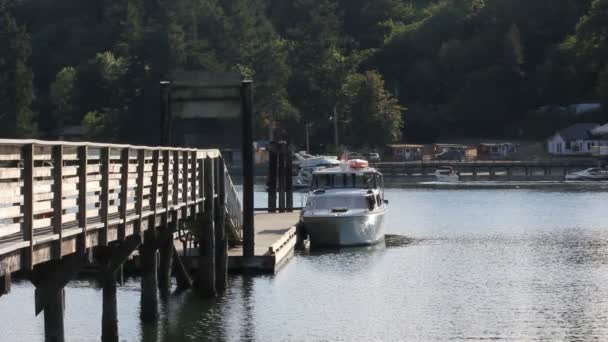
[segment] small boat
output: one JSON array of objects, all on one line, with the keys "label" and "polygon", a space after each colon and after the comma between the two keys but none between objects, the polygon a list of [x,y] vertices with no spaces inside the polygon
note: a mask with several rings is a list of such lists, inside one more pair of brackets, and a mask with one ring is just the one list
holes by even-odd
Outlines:
[{"label": "small boat", "polygon": [[309,189],[313,171],[324,168],[334,167],[340,164],[340,161],[334,156],[313,156],[302,152],[294,153],[295,160],[294,165],[298,167],[297,175],[293,176],[292,179],[293,188],[297,190]]},{"label": "small boat", "polygon": [[456,171],[455,171],[453,167],[449,166],[444,166],[446,167],[441,167],[435,171],[435,176],[438,182],[456,182],[460,180],[460,174]]},{"label": "small boat", "polygon": [[383,223],[387,207],[384,197],[383,181],[382,174],[375,169],[368,166],[368,162],[363,160],[351,160],[336,167],[313,171],[311,190],[308,195],[307,202],[301,216],[303,227],[309,236],[311,247],[330,246],[335,247],[371,245],[382,241],[384,237]]},{"label": "small boat", "polygon": [[590,168],[577,172],[568,174],[565,176],[565,180],[588,181],[599,181],[608,180],[608,170],[600,168]]}]

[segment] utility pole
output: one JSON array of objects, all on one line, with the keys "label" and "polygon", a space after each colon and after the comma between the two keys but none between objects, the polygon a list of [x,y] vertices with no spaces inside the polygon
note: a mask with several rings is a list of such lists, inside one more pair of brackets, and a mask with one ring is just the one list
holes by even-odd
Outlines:
[{"label": "utility pole", "polygon": [[306,141],[306,152],[309,153],[310,153],[309,138],[309,129],[310,123],[306,123],[305,127]]}]

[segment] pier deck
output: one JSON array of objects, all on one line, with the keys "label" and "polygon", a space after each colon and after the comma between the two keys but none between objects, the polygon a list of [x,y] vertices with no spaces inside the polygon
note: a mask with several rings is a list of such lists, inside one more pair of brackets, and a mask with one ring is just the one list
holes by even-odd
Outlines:
[{"label": "pier deck", "polygon": [[[248,258],[243,257],[243,246],[239,245],[228,250],[228,267],[230,272],[238,273],[242,272],[249,273],[275,273],[293,254],[294,248],[297,240],[296,227],[299,221],[300,211],[295,212],[279,213],[257,213],[255,216],[255,252],[254,257]],[[194,248],[189,248],[184,259],[190,268],[197,268],[198,256],[198,249]],[[183,251],[180,243],[175,243],[178,251],[181,255]]]}]

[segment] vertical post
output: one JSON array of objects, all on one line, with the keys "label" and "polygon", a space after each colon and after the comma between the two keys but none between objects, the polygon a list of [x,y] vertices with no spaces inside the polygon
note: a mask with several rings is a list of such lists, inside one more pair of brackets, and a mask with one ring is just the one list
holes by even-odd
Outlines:
[{"label": "vertical post", "polygon": [[243,255],[246,257],[253,257],[255,244],[254,237],[254,181],[253,140],[253,90],[251,81],[243,81],[241,87],[242,115],[242,153],[243,175],[243,245]]},{"label": "vertical post", "polygon": [[87,171],[88,157],[88,148],[86,145],[78,147],[78,161],[79,165],[78,170],[78,188],[79,192],[78,199],[78,222],[79,226],[82,230],[82,234],[78,238],[78,242],[77,249],[79,253],[84,254],[86,253],[87,245],[87,177],[88,169]]},{"label": "vertical post", "polygon": [[[191,201],[196,203],[197,197],[197,176],[196,178],[197,172],[197,151],[192,151],[190,159],[190,191]],[[193,204],[191,211],[191,215],[194,217],[197,211],[197,206]],[[200,196],[202,197],[202,193]]]},{"label": "vertical post", "polygon": [[334,139],[334,143],[337,151],[339,147],[338,127],[338,120],[336,107],[334,105],[333,113],[333,117]]},{"label": "vertical post", "polygon": [[7,273],[1,276],[0,277],[0,298],[3,294],[4,295],[9,293],[11,288],[11,273]]},{"label": "vertical post", "polygon": [[140,246],[141,274],[141,300],[140,316],[143,322],[153,322],[157,319],[158,315],[157,279],[157,257],[154,232],[149,230],[144,233],[144,244]]},{"label": "vertical post", "polygon": [[180,167],[179,160],[179,151],[175,150],[174,152],[173,150],[173,181],[172,198],[172,202],[173,206],[177,206],[179,202],[179,171]]},{"label": "vertical post", "polygon": [[293,174],[292,155],[289,144],[286,144],[285,157],[285,180],[286,202],[286,212],[293,212],[293,185],[292,178]]},{"label": "vertical post", "polygon": [[214,206],[214,178],[213,159],[207,157],[204,162],[205,186],[205,195],[203,219],[203,225],[201,234],[201,242],[199,246],[199,267],[197,277],[197,285],[202,295],[209,296],[213,296],[216,294],[215,263],[215,257]]},{"label": "vertical post", "polygon": [[169,200],[169,181],[170,159],[170,154],[168,150],[163,150],[163,174],[162,197],[162,206],[164,211],[162,215],[162,220],[161,222],[162,226],[167,226],[168,222]]},{"label": "vertical post", "polygon": [[118,240],[124,240],[126,237],[126,222],[128,199],[128,194],[129,168],[129,164],[130,152],[129,148],[124,148],[121,152],[121,168],[120,191],[119,210],[119,214],[121,222],[118,229]]},{"label": "vertical post", "polygon": [[[161,225],[162,234],[159,249],[160,258],[158,274],[158,287],[162,295],[169,292],[171,285],[171,269],[173,261],[173,237],[169,226],[165,220],[162,220]],[[153,227],[156,227],[156,210],[157,206],[159,163],[160,151],[156,150],[153,153],[153,169],[152,192],[152,203],[154,214]],[[165,197],[163,193],[163,200]]]},{"label": "vertical post", "polygon": [[271,141],[269,148],[269,166],[267,186],[268,198],[268,210],[272,213],[276,212],[277,204],[277,182],[278,160],[278,145],[276,141]]},{"label": "vertical post", "polygon": [[150,204],[153,215],[150,221],[150,225],[154,228],[157,226],[156,220],[156,215],[158,204],[158,186],[159,168],[160,150],[154,150],[153,153],[152,171],[152,175],[150,195]]},{"label": "vertical post", "polygon": [[141,149],[137,151],[137,180],[135,205],[136,213],[138,217],[137,222],[135,226],[135,234],[138,234],[143,237],[143,231],[144,233],[143,224],[143,219],[142,215],[143,211],[143,201],[144,179],[145,157],[145,150]]},{"label": "vertical post", "polygon": [[117,297],[116,272],[112,270],[103,271],[102,280],[102,334],[101,338],[102,342],[118,342],[117,309]]},{"label": "vertical post", "polygon": [[188,192],[189,194],[188,188],[189,184],[188,182],[190,174],[189,171],[189,157],[190,153],[187,151],[183,151],[182,154],[182,196],[182,200],[184,204],[182,211],[182,218],[186,218],[188,215]]},{"label": "vertical post", "polygon": [[278,195],[279,201],[279,205],[278,205],[280,213],[284,213],[286,209],[286,159],[285,161],[286,153],[286,143],[283,141],[279,143],[278,166],[278,175],[279,191]]},{"label": "vertical post", "polygon": [[215,206],[215,247],[216,255],[215,262],[216,291],[221,292],[227,288],[227,270],[228,266],[227,261],[227,256],[228,242],[226,238],[225,227],[225,203],[226,199],[225,190],[225,170],[223,160],[220,156],[216,160],[215,166],[216,182],[215,181],[217,196]]},{"label": "vertical post", "polygon": [[202,158],[197,160],[198,167],[199,171],[198,180],[198,187],[199,197],[204,201],[201,201],[198,205],[198,213],[201,214],[205,211],[204,207],[207,194],[205,192],[205,173],[204,162],[205,158]]},{"label": "vertical post", "polygon": [[61,242],[63,238],[62,234],[63,196],[63,145],[58,145],[52,147],[53,173],[53,220],[52,218],[53,233],[58,236],[58,241],[54,245],[52,249],[53,259],[61,259],[63,255],[62,253]]},{"label": "vertical post", "polygon": [[61,342],[65,341],[64,332],[64,320],[65,298],[65,291],[63,287],[60,290],[52,291],[46,294],[46,304],[44,308],[44,319],[45,341]]},{"label": "vertical post", "polygon": [[108,242],[108,220],[109,198],[109,175],[110,153],[110,147],[105,147],[100,149],[100,167],[101,181],[100,204],[100,218],[103,225],[100,237],[99,245],[103,246],[107,246]]},{"label": "vertical post", "polygon": [[33,186],[34,178],[33,180],[34,158],[34,144],[29,144],[24,146],[23,147],[23,158],[24,162],[23,171],[23,180],[24,184],[23,191],[23,198],[24,202],[23,209],[23,240],[28,242],[28,246],[25,250],[24,261],[25,270],[32,270],[34,265],[33,254],[34,239],[33,222]]}]

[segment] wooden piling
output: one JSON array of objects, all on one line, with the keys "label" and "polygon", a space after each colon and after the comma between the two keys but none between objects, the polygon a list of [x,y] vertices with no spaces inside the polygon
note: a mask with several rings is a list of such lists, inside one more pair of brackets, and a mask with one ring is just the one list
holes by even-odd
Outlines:
[{"label": "wooden piling", "polygon": [[204,205],[204,211],[202,217],[202,230],[200,233],[199,258],[199,266],[197,275],[197,279],[195,283],[201,294],[205,296],[213,296],[216,294],[215,263],[215,251],[214,210],[214,174],[213,159],[207,157],[204,162],[204,194],[205,198]]},{"label": "wooden piling", "polygon": [[215,182],[217,195],[215,206],[215,230],[215,265],[216,291],[223,292],[227,287],[228,277],[227,279],[228,261],[227,253],[228,251],[228,239],[226,238],[225,225],[225,203],[226,199],[225,178],[226,177],[224,164],[222,160],[218,158],[215,164],[216,184]]},{"label": "wooden piling", "polygon": [[158,317],[157,275],[157,250],[155,244],[156,243],[153,232],[146,232],[144,235],[144,244],[140,246],[141,290],[141,299],[140,316],[143,322],[154,322]]},{"label": "wooden piling", "polygon": [[255,250],[254,211],[254,181],[253,140],[253,85],[251,81],[243,81],[241,86],[242,118],[242,147],[243,191],[242,205],[243,213],[242,227],[243,235],[243,257],[253,257]]},{"label": "wooden piling", "polygon": [[268,198],[268,206],[269,212],[274,213],[277,209],[277,183],[278,161],[278,143],[274,141],[270,143],[269,152],[269,165],[267,186]]},{"label": "wooden piling", "polygon": [[11,275],[12,274],[8,273],[7,274],[0,276],[0,298],[3,294],[4,295],[9,293],[11,288]]},{"label": "wooden piling", "polygon": [[[161,294],[166,294],[170,291],[171,285],[171,279],[173,260],[173,252],[174,248],[173,243],[173,234],[171,233],[174,229],[163,228],[160,234],[159,240],[159,257],[158,280],[158,287]],[[175,225],[172,222],[171,225]]]},{"label": "wooden piling", "polygon": [[46,294],[44,313],[44,320],[45,342],[65,342],[64,329],[65,296],[65,291],[62,287],[60,290],[50,292]]},{"label": "wooden piling", "polygon": [[293,171],[292,157],[289,145],[286,143],[285,158],[285,182],[286,190],[285,188],[286,194],[286,212],[293,212],[293,183],[292,179]]},{"label": "wooden piling", "polygon": [[286,210],[286,163],[285,159],[287,146],[285,142],[279,142],[278,173],[278,185],[279,183],[278,197],[279,205],[278,203],[279,212],[283,214]]},{"label": "wooden piling", "polygon": [[102,334],[101,338],[102,342],[118,342],[118,329],[117,306],[117,280],[115,271],[107,271],[102,274]]}]

